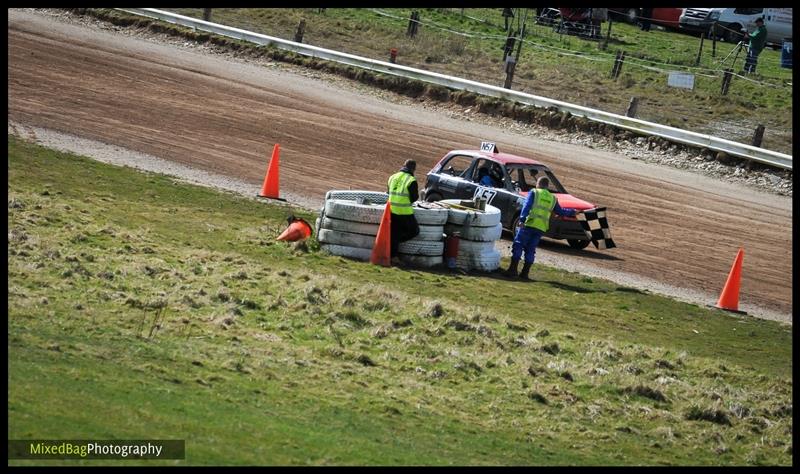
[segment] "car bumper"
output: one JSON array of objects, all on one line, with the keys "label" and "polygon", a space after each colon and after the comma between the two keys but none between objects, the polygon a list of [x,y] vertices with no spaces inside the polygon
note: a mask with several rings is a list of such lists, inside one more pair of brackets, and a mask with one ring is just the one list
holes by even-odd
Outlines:
[{"label": "car bumper", "polygon": [[552,219],[548,231],[544,236],[554,239],[583,240],[588,240],[586,234],[581,225],[577,220],[562,220]]}]

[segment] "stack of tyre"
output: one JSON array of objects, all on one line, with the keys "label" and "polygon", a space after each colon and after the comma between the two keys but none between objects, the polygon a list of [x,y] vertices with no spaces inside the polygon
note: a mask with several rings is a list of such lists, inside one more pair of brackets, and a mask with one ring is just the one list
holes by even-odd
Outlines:
[{"label": "stack of tyre", "polygon": [[[501,213],[499,208],[487,204],[484,212],[455,208],[449,209],[445,231],[448,236],[459,232],[458,255],[456,261],[456,267],[465,270],[476,270],[490,272],[499,269],[501,254],[495,247],[495,241],[499,240],[502,234]],[[460,204],[461,200],[442,200],[441,203],[448,204]]]},{"label": "stack of tyre", "polygon": [[[317,236],[322,249],[332,254],[365,261],[369,260],[388,197],[386,193],[370,191],[334,191],[326,193],[325,203],[316,222]],[[412,240],[401,243],[398,249],[400,258],[411,265],[422,267],[432,267],[441,264],[444,247],[444,226],[449,216],[448,209],[426,209],[415,207],[414,212],[420,228],[420,234]]]}]

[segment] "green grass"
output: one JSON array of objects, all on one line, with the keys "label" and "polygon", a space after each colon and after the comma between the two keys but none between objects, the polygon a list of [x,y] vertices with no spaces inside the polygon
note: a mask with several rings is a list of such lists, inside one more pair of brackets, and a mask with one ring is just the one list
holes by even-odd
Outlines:
[{"label": "green grass", "polygon": [[[35,146],[9,136],[8,155],[8,438],[186,439],[188,459],[165,464],[516,464],[591,465],[692,464],[792,464],[792,327],[772,322],[739,317],[542,266],[535,267],[536,283],[511,282],[487,276],[384,268],[324,254],[315,242],[297,246],[274,241],[290,211],[311,219],[306,211],[260,202]],[[50,464],[130,464],[134,461],[46,461]],[[155,319],[157,307],[163,307],[160,325]]]},{"label": "green grass", "polygon": [[[718,41],[714,57],[712,41],[705,41],[698,70],[693,91],[667,87],[667,71],[694,67],[700,43],[699,37],[656,29],[643,33],[635,25],[613,22],[610,42],[606,50],[600,50],[597,42],[554,33],[552,28],[528,22],[528,33],[515,74],[513,89],[623,114],[632,96],[640,97],[637,117],[655,122],[748,143],[757,125],[765,125],[764,148],[792,154],[792,70],[779,67],[781,52],[766,48],[759,57],[758,74],[750,78],[761,83],[734,77],[728,95],[720,95],[722,62],[735,45]],[[421,21],[473,35],[467,38],[430,25],[422,25],[416,38],[407,38],[406,31],[411,9],[379,9],[400,19],[383,16],[368,8],[356,9],[332,8],[319,13],[317,9],[213,9],[213,21],[291,40],[301,19],[307,21],[303,42],[387,61],[390,48],[398,48],[398,63],[502,86],[505,76],[502,58],[504,23],[500,9],[465,9],[465,16],[457,9],[419,9]],[[617,50],[626,52],[627,59],[617,81],[609,77]],[[202,9],[173,9],[173,11],[197,18],[202,17]],[[739,54],[735,72],[741,71],[744,56]],[[501,38],[478,37],[492,34]],[[730,55],[727,65],[735,58]]]}]

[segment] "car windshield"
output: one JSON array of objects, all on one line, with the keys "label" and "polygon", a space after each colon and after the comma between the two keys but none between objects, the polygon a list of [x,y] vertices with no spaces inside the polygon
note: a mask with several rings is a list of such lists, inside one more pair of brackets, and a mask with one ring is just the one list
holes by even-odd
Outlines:
[{"label": "car windshield", "polygon": [[512,164],[505,165],[507,172],[515,187],[523,192],[527,192],[536,186],[536,181],[539,177],[546,176],[550,180],[549,190],[554,193],[568,193],[555,176],[547,167],[542,165],[522,164]]}]

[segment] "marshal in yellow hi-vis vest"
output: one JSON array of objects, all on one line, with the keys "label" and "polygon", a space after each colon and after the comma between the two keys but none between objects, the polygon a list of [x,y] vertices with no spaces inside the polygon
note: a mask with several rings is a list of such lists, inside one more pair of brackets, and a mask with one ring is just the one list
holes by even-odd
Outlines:
[{"label": "marshal in yellow hi-vis vest", "polygon": [[408,186],[416,180],[414,176],[403,171],[399,171],[391,176],[388,181],[389,195],[389,201],[391,205],[391,210],[392,214],[401,215],[414,215]]},{"label": "marshal in yellow hi-vis vest", "polygon": [[525,222],[525,226],[537,229],[545,233],[549,228],[550,217],[556,203],[556,197],[546,189],[533,189],[530,191],[535,193],[533,205]]}]

